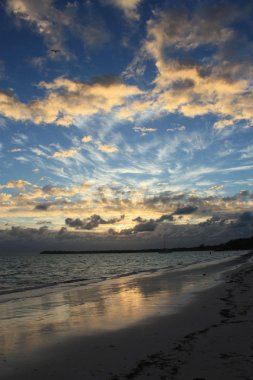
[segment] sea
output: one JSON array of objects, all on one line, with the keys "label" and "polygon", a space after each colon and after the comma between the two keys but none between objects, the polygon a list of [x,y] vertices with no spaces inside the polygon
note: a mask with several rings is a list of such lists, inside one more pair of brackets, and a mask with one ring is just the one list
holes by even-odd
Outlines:
[{"label": "sea", "polygon": [[11,377],[16,370],[25,367],[27,362],[38,362],[50,352],[49,348],[59,347],[73,340],[88,337],[134,326],[138,324],[144,328],[156,318],[180,312],[198,293],[221,283],[227,271],[253,258],[244,251],[210,252],[188,252],[158,253],[160,252],[70,254],[34,255],[0,256],[0,376]]},{"label": "sea", "polygon": [[160,253],[156,252],[124,253],[105,253],[75,254],[29,255],[24,254],[15,256],[0,255],[0,302],[4,302],[17,298],[22,298],[28,292],[39,290],[45,294],[52,291],[61,290],[98,283],[111,279],[128,276],[145,274],[166,271],[168,272],[198,265],[209,265],[213,263],[225,260],[231,260],[243,254],[243,251],[210,252],[206,251],[190,252],[182,252]]}]

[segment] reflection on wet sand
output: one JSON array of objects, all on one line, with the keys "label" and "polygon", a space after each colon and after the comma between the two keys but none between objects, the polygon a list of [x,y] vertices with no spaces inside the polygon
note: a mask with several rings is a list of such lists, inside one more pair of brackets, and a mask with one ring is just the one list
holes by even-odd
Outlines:
[{"label": "reflection on wet sand", "polygon": [[143,277],[130,277],[107,281],[102,284],[76,288],[66,291],[57,291],[42,295],[34,296],[27,298],[8,302],[0,304],[0,316],[1,320],[0,333],[0,344],[2,352],[9,356],[18,355],[22,352],[29,353],[36,349],[59,341],[65,337],[88,334],[88,335],[107,330],[119,329],[144,319],[152,315],[170,312],[174,312],[182,300],[189,296],[189,292],[197,287],[204,287],[208,285],[208,280],[195,275],[194,278],[178,274],[173,277],[166,274],[158,276],[154,275]]}]

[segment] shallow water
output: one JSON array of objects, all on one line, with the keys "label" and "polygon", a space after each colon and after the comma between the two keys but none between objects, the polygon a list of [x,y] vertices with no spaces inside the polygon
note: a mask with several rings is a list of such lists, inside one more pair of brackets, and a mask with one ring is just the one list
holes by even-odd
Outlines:
[{"label": "shallow water", "polygon": [[50,291],[54,288],[67,288],[99,282],[109,279],[135,274],[156,271],[163,269],[173,270],[177,268],[183,268],[193,264],[202,263],[206,263],[216,260],[228,258],[232,258],[238,255],[238,252],[212,252],[212,255],[208,252],[177,252],[166,254],[159,254],[155,252],[143,252],[145,253],[111,254],[85,254],[65,255],[44,255],[28,256],[24,255],[16,256],[0,256],[0,302],[14,298],[26,296],[26,290],[40,289],[44,292]]},{"label": "shallow water", "polygon": [[69,339],[103,333],[128,327],[139,323],[142,327],[154,318],[164,315],[177,313],[200,291],[219,283],[223,272],[237,266],[248,258],[245,252],[219,252],[210,254],[209,252],[179,252],[170,254],[146,253],[77,255],[49,256],[39,256],[1,257],[1,278],[2,292],[0,299],[0,377],[7,378],[20,369],[24,368],[26,363],[39,361],[48,348],[68,344]]},{"label": "shallow water", "polygon": [[0,355],[8,355],[8,361],[22,361],[25,355],[29,355],[42,348],[70,337],[93,334],[123,328],[151,317],[175,312],[182,306],[189,301],[193,293],[214,285],[225,267],[233,267],[244,254],[232,252],[220,253],[192,252],[182,253],[164,254],[164,255],[152,253],[132,254],[89,255],[32,257],[9,258],[5,261],[1,258],[3,265],[1,270],[5,275],[5,294],[1,294],[0,311]]}]

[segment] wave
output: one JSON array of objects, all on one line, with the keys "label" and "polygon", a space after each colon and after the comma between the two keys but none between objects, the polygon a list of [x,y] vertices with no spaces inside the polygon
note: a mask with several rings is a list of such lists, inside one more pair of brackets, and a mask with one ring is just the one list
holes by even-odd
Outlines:
[{"label": "wave", "polygon": [[[4,282],[2,288],[0,286],[0,303],[10,300],[24,297],[26,298],[36,295],[34,291],[54,291],[58,289],[68,289],[68,287],[82,286],[99,283],[103,281],[123,278],[126,277],[158,273],[162,271],[170,271],[186,269],[198,265],[208,266],[214,264],[215,261],[236,259],[234,255],[227,255],[218,259],[217,255],[211,258],[205,254],[205,258],[193,254],[191,258],[188,251],[186,257],[182,251],[179,255],[173,256],[173,260],[166,266],[164,260],[158,264],[159,260],[148,263],[153,266],[142,269],[140,261],[135,263],[138,268],[131,268],[127,271],[121,271],[127,264],[123,262],[111,268],[107,273],[97,276],[97,272],[102,268],[96,268],[89,276],[63,279],[63,277],[51,282],[53,274],[49,270],[42,274],[42,282],[38,284],[38,278],[30,278],[25,285],[23,281],[19,282],[15,280],[9,283]],[[66,262],[64,268],[69,270],[69,263]],[[62,276],[70,276],[69,272],[65,275],[63,272]],[[90,267],[86,266],[83,271],[87,270]],[[107,262],[107,271],[110,265]],[[5,273],[5,278],[8,278],[8,274]],[[102,261],[101,266],[105,265]],[[37,293],[41,296],[41,292]],[[22,278],[22,271],[20,275]]]}]

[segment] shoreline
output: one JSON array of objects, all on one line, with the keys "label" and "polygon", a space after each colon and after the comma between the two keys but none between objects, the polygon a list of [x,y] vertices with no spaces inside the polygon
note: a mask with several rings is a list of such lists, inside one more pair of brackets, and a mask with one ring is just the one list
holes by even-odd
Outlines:
[{"label": "shoreline", "polygon": [[129,379],[146,379],[148,375],[152,379],[192,379],[196,378],[207,379],[233,379],[236,361],[236,371],[243,371],[245,377],[252,369],[252,357],[253,351],[248,340],[252,339],[248,332],[253,324],[252,306],[251,302],[253,277],[253,263],[247,263],[225,275],[225,281],[211,288],[193,294],[193,298],[189,304],[179,306],[180,311],[173,314],[160,313],[149,318],[145,318],[130,326],[117,330],[71,338],[65,341],[38,352],[35,358],[26,358],[27,362],[23,368],[19,367],[13,368],[3,379],[21,380],[26,379],[43,379],[47,378],[62,379],[74,378],[87,380],[92,379],[104,380]]},{"label": "shoreline", "polygon": [[[223,257],[222,256],[218,257],[217,252],[213,252],[213,255],[210,255],[211,260],[188,263],[184,264],[181,268],[178,264],[173,269],[172,265],[160,267],[139,269],[135,269],[129,272],[111,275],[109,274],[105,276],[93,278],[82,278],[64,281],[57,283],[57,282],[47,285],[39,285],[13,289],[0,293],[0,304],[5,302],[18,300],[24,298],[42,296],[48,293],[63,291],[76,287],[82,288],[88,286],[95,286],[103,283],[106,281],[112,281],[123,278],[130,278],[133,276],[147,276],[160,275],[167,271],[169,276],[171,273],[183,270],[193,270],[197,267],[202,265],[205,267],[221,264],[226,261],[233,262],[240,260],[240,257],[247,257],[249,250],[240,250],[238,255]],[[235,253],[237,251],[230,251],[231,253]],[[224,251],[220,253],[226,253]]]}]

